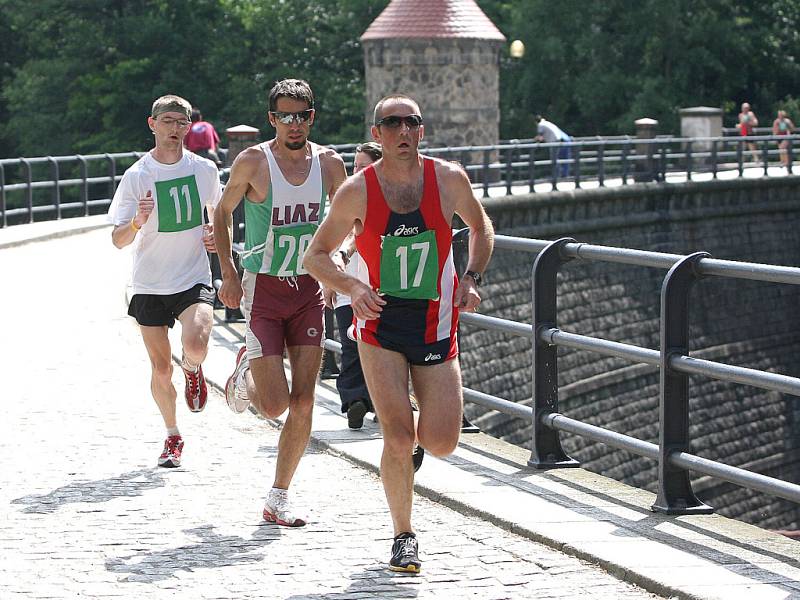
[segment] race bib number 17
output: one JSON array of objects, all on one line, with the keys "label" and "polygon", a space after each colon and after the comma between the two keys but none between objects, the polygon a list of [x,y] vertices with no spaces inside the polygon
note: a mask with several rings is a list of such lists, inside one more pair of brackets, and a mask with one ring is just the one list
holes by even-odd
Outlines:
[{"label": "race bib number 17", "polygon": [[159,222],[158,232],[178,232],[194,228],[202,224],[202,209],[195,176],[191,175],[185,177],[164,181],[155,181],[156,195],[156,200]]},{"label": "race bib number 17", "polygon": [[380,266],[380,293],[402,298],[434,300],[438,299],[438,252],[434,230],[429,230],[414,236],[384,236],[382,243]]}]

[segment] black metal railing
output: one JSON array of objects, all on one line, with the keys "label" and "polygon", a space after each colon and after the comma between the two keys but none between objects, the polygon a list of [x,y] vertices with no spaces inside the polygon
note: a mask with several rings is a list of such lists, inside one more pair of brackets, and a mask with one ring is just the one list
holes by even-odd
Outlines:
[{"label": "black metal railing", "polygon": [[[578,138],[568,143],[539,143],[532,140],[510,140],[499,145],[434,148],[423,148],[423,153],[460,163],[468,174],[477,194],[484,197],[583,187],[588,185],[601,187],[651,181],[667,182],[690,181],[703,173],[706,178],[739,177],[757,175],[769,176],[793,171],[793,147],[799,136],[768,136],[745,137],[679,138],[664,136],[651,139],[640,139],[623,136],[600,138]],[[0,224],[4,227],[14,224],[84,215],[102,211],[109,205],[118,181],[126,168],[143,154],[139,152],[126,153],[9,159],[0,159]],[[354,156],[354,144],[335,146],[350,169]],[[227,180],[229,168],[221,169],[222,182]],[[776,168],[786,164],[786,171]]]},{"label": "black metal railing", "polygon": [[[531,339],[532,403],[528,406],[470,389],[464,389],[464,400],[532,423],[530,466],[542,469],[579,466],[562,448],[558,432],[566,432],[658,461],[658,494],[652,510],[672,514],[708,513],[714,510],[696,498],[690,482],[689,470],[795,502],[800,502],[800,485],[756,473],[691,454],[689,431],[689,374],[800,396],[800,378],[689,357],[689,291],[696,278],[708,276],[800,285],[800,268],[712,259],[707,253],[700,252],[686,256],[578,243],[569,238],[550,241],[497,235],[494,248],[537,254],[532,264],[531,323],[523,323],[479,314],[461,313],[463,325]],[[563,331],[557,327],[557,275],[562,266],[573,259],[608,262],[667,270],[661,289],[660,347],[656,350]],[[559,346],[598,353],[660,368],[659,416],[659,443],[655,444],[573,419],[558,412],[558,362],[556,350]],[[326,340],[326,348],[336,351],[340,348],[335,341]],[[453,239],[462,241],[456,252],[466,252],[462,234]]]}]

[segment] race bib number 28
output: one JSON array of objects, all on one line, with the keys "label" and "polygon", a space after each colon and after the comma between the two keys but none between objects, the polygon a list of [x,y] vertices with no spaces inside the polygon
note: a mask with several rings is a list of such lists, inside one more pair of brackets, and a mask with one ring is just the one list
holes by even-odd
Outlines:
[{"label": "race bib number 28", "polygon": [[429,230],[414,236],[384,236],[382,244],[380,267],[380,293],[402,298],[434,300],[438,299],[438,252],[434,230]]},{"label": "race bib number 28", "polygon": [[159,224],[158,232],[178,232],[194,228],[202,224],[202,209],[196,180],[194,175],[165,181],[155,181],[156,196]]}]

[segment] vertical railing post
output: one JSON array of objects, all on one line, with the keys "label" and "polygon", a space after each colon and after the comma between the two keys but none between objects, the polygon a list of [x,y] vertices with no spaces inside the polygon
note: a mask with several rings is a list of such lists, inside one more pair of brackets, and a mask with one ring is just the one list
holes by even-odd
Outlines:
[{"label": "vertical railing post", "polygon": [[623,185],[627,185],[628,173],[628,155],[630,148],[630,141],[626,139],[623,143],[621,160],[622,164],[622,181]]},{"label": "vertical railing post", "polygon": [[692,181],[693,156],[693,143],[690,139],[686,144],[686,163],[687,177],[687,181]]},{"label": "vertical railing post", "polygon": [[54,188],[53,193],[53,199],[56,215],[56,219],[60,220],[62,216],[61,214],[60,191],[59,181],[60,179],[58,161],[50,155],[47,159],[51,162],[52,168],[52,176]]},{"label": "vertical railing post", "polygon": [[793,141],[791,137],[787,141],[787,168],[788,174],[793,174]]},{"label": "vertical railing post", "polygon": [[106,160],[110,163],[108,165],[109,187],[109,202],[113,200],[113,198],[116,188],[116,165],[114,157],[107,153],[105,155]]},{"label": "vertical railing post", "polygon": [[541,340],[540,335],[542,331],[556,326],[557,306],[557,274],[560,266],[571,259],[563,257],[562,246],[576,240],[569,238],[561,238],[546,246],[535,259],[532,271],[532,329],[534,337],[532,343],[532,430],[531,453],[528,465],[540,469],[559,467],[579,466],[579,463],[568,456],[561,447],[558,431],[545,426],[542,420],[547,414],[558,413],[557,347]]},{"label": "vertical railing post", "polygon": [[558,178],[558,164],[557,159],[558,153],[558,149],[553,146],[549,146],[548,150],[550,154],[551,166],[551,180],[552,190],[555,191],[559,188],[557,186]]},{"label": "vertical railing post", "polygon": [[4,165],[0,162],[0,212],[2,212],[2,227],[5,228],[8,226],[7,215],[6,190],[5,192],[5,170]]},{"label": "vertical railing post", "polygon": [[717,180],[718,176],[718,142],[716,139],[712,141],[711,157],[712,165],[712,178]]},{"label": "vertical railing post", "polygon": [[26,158],[19,158],[20,162],[24,168],[25,176],[25,180],[27,185],[26,192],[26,207],[28,211],[28,223],[34,223],[33,210],[32,176],[32,171],[30,163]]},{"label": "vertical railing post", "polygon": [[770,140],[763,140],[762,144],[763,148],[763,162],[764,176],[768,176],[769,160],[769,146]]},{"label": "vertical railing post", "polygon": [[580,189],[581,177],[581,144],[580,143],[576,144],[573,144],[572,148],[574,149],[572,158],[573,162],[574,172],[574,180],[576,189]]},{"label": "vertical railing post", "polygon": [[511,197],[512,194],[513,172],[513,165],[514,147],[510,146],[507,148],[506,161],[506,194]]},{"label": "vertical railing post", "polygon": [[490,170],[490,149],[484,149],[483,154],[483,172],[482,176],[483,190],[483,198],[489,198]]},{"label": "vertical railing post", "polygon": [[604,151],[604,144],[601,143],[598,147],[597,154],[597,172],[599,187],[604,187],[605,174]]},{"label": "vertical railing post", "polygon": [[89,197],[88,170],[87,159],[81,155],[77,155],[77,159],[80,163],[81,167],[82,191],[82,199],[84,211],[84,216],[88,216],[89,212]]},{"label": "vertical railing post", "polygon": [[692,285],[697,278],[696,263],[710,254],[699,251],[683,258],[672,267],[664,279],[661,292],[660,351],[659,441],[658,494],[651,510],[668,514],[696,514],[710,513],[714,510],[695,497],[687,471],[672,465],[669,460],[672,453],[690,451],[689,428],[689,375],[674,370],[669,366],[672,355],[688,355],[689,319],[689,294]]},{"label": "vertical railing post", "polygon": [[740,178],[743,177],[744,164],[743,149],[744,142],[740,139],[737,144],[737,155],[738,171],[738,175]]},{"label": "vertical railing post", "polygon": [[529,193],[535,193],[535,152],[536,146],[531,146],[529,150],[529,167],[528,171],[529,183]]},{"label": "vertical railing post", "polygon": [[668,165],[668,150],[667,146],[668,142],[662,142],[660,145],[660,169],[660,182],[666,182],[666,177]]}]

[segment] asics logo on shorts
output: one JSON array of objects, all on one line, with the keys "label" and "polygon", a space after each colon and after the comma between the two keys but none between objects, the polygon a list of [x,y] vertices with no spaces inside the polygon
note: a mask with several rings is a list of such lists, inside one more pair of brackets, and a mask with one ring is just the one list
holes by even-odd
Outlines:
[{"label": "asics logo on shorts", "polygon": [[316,328],[312,327],[307,330],[307,334],[308,336],[313,338],[317,336],[318,335],[318,331]]},{"label": "asics logo on shorts", "polygon": [[441,354],[436,354],[430,353],[424,358],[425,362],[427,362],[433,360],[441,360]]},{"label": "asics logo on shorts", "polygon": [[408,227],[402,223],[394,232],[393,236],[406,236],[417,235],[419,232],[419,226]]}]

